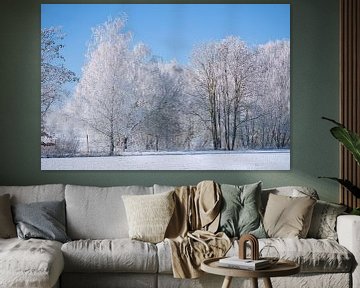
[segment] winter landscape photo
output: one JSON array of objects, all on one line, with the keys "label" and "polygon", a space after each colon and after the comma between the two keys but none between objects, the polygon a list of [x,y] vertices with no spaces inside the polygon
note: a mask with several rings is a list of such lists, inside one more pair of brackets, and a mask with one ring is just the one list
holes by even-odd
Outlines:
[{"label": "winter landscape photo", "polygon": [[290,170],[290,4],[41,4],[41,170]]}]

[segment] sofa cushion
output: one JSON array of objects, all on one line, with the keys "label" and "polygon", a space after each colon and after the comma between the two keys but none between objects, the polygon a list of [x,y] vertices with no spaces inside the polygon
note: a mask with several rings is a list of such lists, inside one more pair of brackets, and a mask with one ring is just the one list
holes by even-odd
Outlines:
[{"label": "sofa cushion", "polygon": [[[284,238],[264,238],[259,240],[259,247],[260,251],[265,245],[275,247],[279,254],[280,258],[294,261],[300,265],[302,273],[347,273],[351,271],[355,262],[352,254],[344,247],[334,240],[326,239],[314,239]],[[159,267],[159,273],[164,274],[172,274],[171,255],[171,249],[168,241],[164,241],[157,244]],[[238,255],[239,248],[238,241],[234,241],[226,256],[233,256]],[[248,257],[250,257],[250,249],[247,250]],[[269,255],[273,257],[277,255]]]},{"label": "sofa cushion", "polygon": [[29,203],[43,201],[59,201],[64,200],[65,185],[61,184],[47,184],[43,185],[23,186],[0,186],[0,195],[6,194],[10,195],[11,204],[22,203]]},{"label": "sofa cushion", "polygon": [[61,252],[61,243],[54,241],[36,239],[24,240],[16,238],[10,239],[0,239],[0,287],[35,287],[39,288],[44,287],[53,287],[57,281],[63,269],[64,265],[63,256]]},{"label": "sofa cushion", "polygon": [[250,233],[259,238],[265,238],[266,234],[262,224],[260,212],[260,204],[261,182],[240,186],[224,184],[221,185],[222,199],[222,205],[219,228],[218,230],[226,233],[230,237],[239,237],[244,234]]},{"label": "sofa cushion", "polygon": [[[280,257],[280,259],[285,259],[293,261],[300,265],[302,273],[346,273],[351,271],[354,264],[354,258],[351,252],[350,252],[336,241],[328,239],[315,239],[309,238],[305,239],[297,238],[266,238],[262,239],[259,239],[259,250],[266,246],[270,246],[275,247]],[[238,252],[238,242],[236,241],[228,252],[226,256],[235,256]],[[269,248],[268,251],[276,253],[276,252]],[[250,257],[250,248],[247,252]],[[268,255],[272,257],[277,255]]]},{"label": "sofa cushion", "polygon": [[292,197],[270,194],[269,199],[267,204],[263,221],[264,227],[269,237],[281,237],[285,238],[290,237],[298,237],[305,238],[309,229],[313,210],[316,200],[308,196],[306,197]]},{"label": "sofa cushion", "polygon": [[263,239],[260,249],[265,245],[274,246],[280,254],[280,258],[294,261],[301,265],[301,272],[350,272],[354,263],[353,255],[343,246],[341,246],[337,241],[326,239],[303,239],[289,238],[285,239],[275,238],[270,239]]},{"label": "sofa cushion", "polygon": [[65,222],[65,200],[60,201],[53,201],[35,202],[26,204],[22,203],[15,204],[13,207],[14,220],[16,224],[17,231],[19,238],[26,239],[35,238],[51,240],[55,240],[61,242],[65,242],[70,240],[66,233]]},{"label": "sofa cushion", "polygon": [[140,195],[153,193],[153,187],[131,186],[107,187],[102,188],[90,186],[67,185],[65,189],[67,224],[67,233],[71,239],[105,239],[128,238],[128,227],[125,209],[122,199],[122,195]]},{"label": "sofa cushion", "polygon": [[307,237],[311,238],[322,239],[326,239],[326,238],[330,239],[337,240],[336,223],[337,217],[345,212],[347,208],[345,205],[341,205],[318,200],[315,205],[313,213],[310,228]]},{"label": "sofa cushion", "polygon": [[156,246],[150,243],[128,239],[106,239],[102,240],[81,240],[68,242],[63,245],[61,249],[63,253],[65,262],[65,272],[120,272],[143,273],[156,273],[158,267],[157,262],[157,255]]},{"label": "sofa cushion", "polygon": [[158,263],[159,267],[158,268],[158,272],[161,274],[172,274],[172,264],[171,255],[172,251],[171,249],[170,242],[168,241],[163,241],[156,244],[157,249]]},{"label": "sofa cushion", "polygon": [[9,238],[16,237],[16,231],[11,211],[11,207],[9,194],[5,194],[0,196],[0,238]]},{"label": "sofa cushion", "polygon": [[123,199],[127,217],[129,228],[129,238],[154,243],[161,242],[164,238],[165,233],[170,220],[173,214],[175,206],[175,201],[173,197],[173,191],[153,195],[124,195]]}]

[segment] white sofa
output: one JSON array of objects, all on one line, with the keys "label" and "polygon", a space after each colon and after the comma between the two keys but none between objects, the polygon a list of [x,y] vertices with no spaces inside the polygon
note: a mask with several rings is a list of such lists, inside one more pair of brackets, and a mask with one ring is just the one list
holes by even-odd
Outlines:
[{"label": "white sofa", "polygon": [[[173,188],[156,185],[152,187],[133,186],[121,187],[97,187],[55,184],[32,186],[0,186],[0,195],[10,194],[12,204],[46,201],[59,201],[65,199],[66,207],[67,234],[73,240],[64,244],[54,241],[36,239],[22,240],[17,238],[0,239],[0,288],[21,287],[74,287],[79,288],[104,287],[108,288],[115,287],[167,287],[221,287],[222,277],[207,274],[197,279],[174,279],[172,275],[171,258],[171,250],[166,241],[155,244],[128,239],[128,225],[122,195],[138,195],[160,193]],[[269,243],[276,247],[281,257],[297,261],[301,266],[301,273],[294,276],[273,278],[273,287],[324,287],[331,288],[360,287],[360,270],[357,264],[360,260],[360,216],[342,215],[337,218],[338,241],[326,239],[314,239],[274,238],[260,239],[260,247]],[[251,285],[248,280],[234,278],[233,287],[240,284]],[[236,241],[233,245],[227,255],[235,255],[238,250]],[[278,189],[282,194],[291,195],[292,190],[288,187]],[[269,193],[269,189],[262,192]],[[263,281],[259,281],[261,287]]]}]

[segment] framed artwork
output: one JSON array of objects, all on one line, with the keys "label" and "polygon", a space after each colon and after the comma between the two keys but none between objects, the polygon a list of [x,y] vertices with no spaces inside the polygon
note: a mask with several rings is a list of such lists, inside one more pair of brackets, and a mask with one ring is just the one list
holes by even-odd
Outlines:
[{"label": "framed artwork", "polygon": [[290,131],[290,4],[41,4],[41,170],[290,170]]}]

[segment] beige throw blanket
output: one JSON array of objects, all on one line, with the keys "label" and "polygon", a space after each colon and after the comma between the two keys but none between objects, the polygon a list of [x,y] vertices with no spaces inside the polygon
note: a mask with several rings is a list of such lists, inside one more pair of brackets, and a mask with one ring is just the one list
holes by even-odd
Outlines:
[{"label": "beige throw blanket", "polygon": [[218,227],[219,223],[221,204],[221,191],[219,185],[212,181],[202,181],[196,187],[186,186],[175,188],[175,211],[165,234],[166,239],[170,244],[172,252],[172,263],[173,273],[175,278],[197,278],[203,273],[200,269],[201,262],[205,259],[224,256],[231,245],[231,241],[223,232],[215,233]]}]

